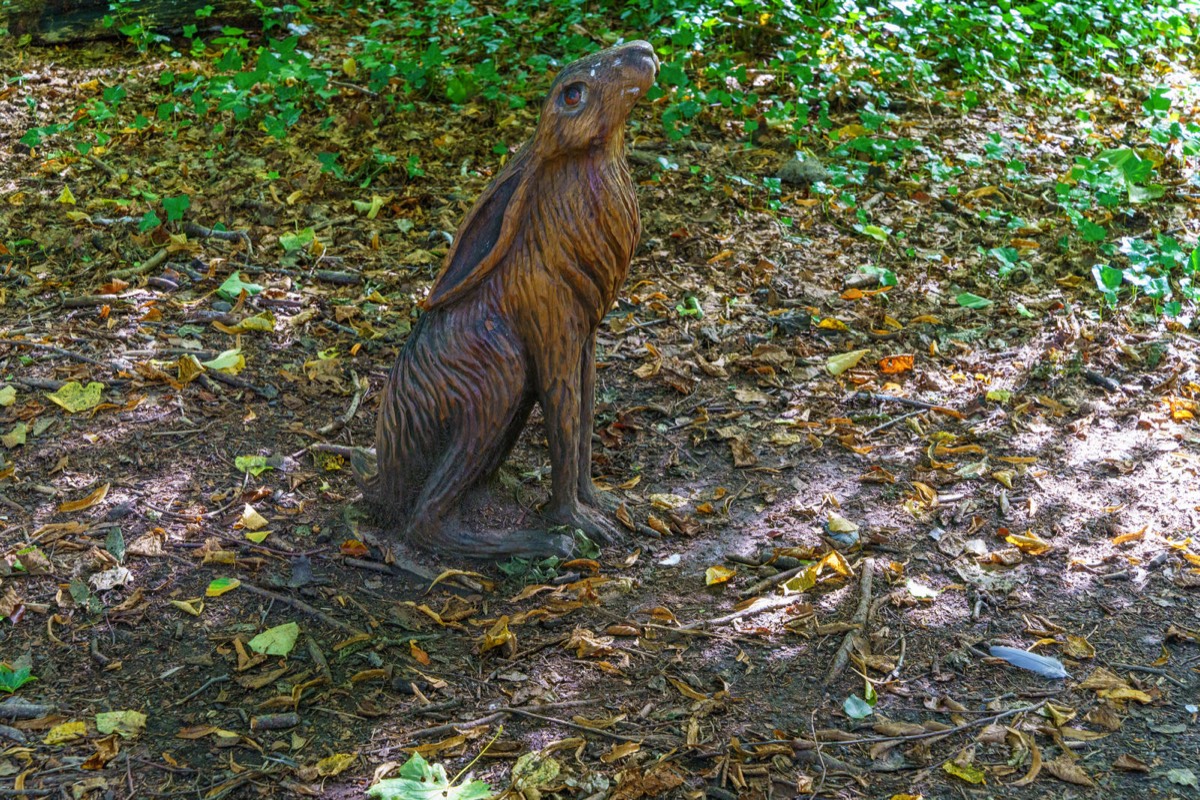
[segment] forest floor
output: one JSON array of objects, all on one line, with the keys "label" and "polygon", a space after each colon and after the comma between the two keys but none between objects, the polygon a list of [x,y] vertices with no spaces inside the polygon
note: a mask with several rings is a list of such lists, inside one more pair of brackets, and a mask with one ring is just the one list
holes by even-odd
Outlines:
[{"label": "forest floor", "polygon": [[[416,114],[384,112],[371,94],[343,86],[330,125],[302,119],[281,142],[249,126],[122,127],[90,153],[17,144],[34,122],[66,118],[115,85],[132,115],[166,67],[120,43],[62,48],[0,51],[0,110],[0,246],[0,662],[16,701],[0,705],[0,789],[73,797],[359,797],[379,774],[419,752],[454,776],[465,766],[501,792],[522,754],[523,787],[575,797],[1069,797],[1194,797],[1200,765],[1200,341],[1188,315],[1170,321],[1141,304],[1112,313],[1101,304],[1088,257],[1057,247],[1070,228],[1046,190],[1082,150],[1075,109],[1038,96],[994,98],[966,112],[952,103],[897,103],[895,127],[932,159],[967,167],[952,180],[877,169],[856,196],[884,237],[833,199],[785,182],[776,196],[761,188],[793,155],[787,136],[768,128],[752,142],[727,126],[700,124],[681,142],[664,139],[651,104],[635,110],[630,135],[645,233],[620,300],[600,331],[594,474],[641,532],[587,560],[536,565],[447,562],[403,546],[363,514],[346,463],[313,444],[371,446],[379,390],[461,217],[498,167],[497,142],[519,143],[532,130],[537,110],[417,103]],[[1200,192],[1180,168],[1155,210],[1112,223],[1130,238],[1165,232],[1196,245]],[[536,414],[503,473],[517,503],[532,509],[548,492],[548,449]],[[383,169],[366,188],[323,171],[315,154],[335,149],[349,169],[375,149],[419,160],[421,175]],[[1093,135],[1122,140],[1141,104],[1116,86],[1095,96]],[[1049,677],[988,655],[999,644],[1058,660],[1070,677]],[[139,231],[147,202],[187,195],[184,219]],[[1018,186],[988,145],[1017,148],[1030,173]],[[999,280],[987,251],[1013,246],[1023,265]],[[218,290],[235,270],[253,288],[226,299]],[[830,113],[837,127],[858,124],[857,108],[843,103]],[[268,629],[284,656],[257,653]],[[101,393],[68,398],[72,381]],[[964,307],[965,291],[994,302]],[[236,376],[214,368],[242,357]],[[412,562],[437,583],[398,566]]]}]

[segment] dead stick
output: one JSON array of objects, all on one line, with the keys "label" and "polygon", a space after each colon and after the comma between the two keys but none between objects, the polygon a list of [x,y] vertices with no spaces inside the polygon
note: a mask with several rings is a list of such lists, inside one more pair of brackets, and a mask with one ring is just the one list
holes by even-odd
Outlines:
[{"label": "dead stick", "polygon": [[867,623],[870,609],[873,586],[874,559],[869,557],[864,559],[860,566],[861,571],[859,603],[852,621],[856,628],[847,632],[839,649],[824,680],[823,685],[828,686],[840,674],[847,664],[851,652],[861,630]]},{"label": "dead stick", "polygon": [[338,620],[300,600],[270,591],[243,581],[240,586],[245,589],[260,596],[293,608],[303,613],[314,617],[328,626],[357,635],[361,633],[349,625]]},{"label": "dead stick", "polygon": [[754,584],[740,593],[740,597],[749,597],[759,594],[767,589],[784,582],[806,570],[810,565],[804,564],[784,571],[760,581]]},{"label": "dead stick", "polygon": [[508,712],[514,714],[557,724],[624,742],[641,742],[641,739],[630,737],[558,718],[540,715],[517,708],[509,708]]},{"label": "dead stick", "polygon": [[898,423],[908,419],[925,413],[927,409],[918,409],[913,411],[893,418],[867,431],[863,436],[867,438]]},{"label": "dead stick", "polygon": [[796,603],[798,599],[795,595],[786,597],[764,598],[754,602],[748,607],[727,615],[710,620],[702,620],[680,626],[679,630],[686,631],[721,625],[748,616],[774,610]]},{"label": "dead stick", "polygon": [[862,391],[857,391],[848,395],[845,399],[849,400],[859,398],[882,402],[892,402],[926,410],[934,410],[957,413],[945,406],[899,396],[882,394]]},{"label": "dead stick", "polygon": [[366,378],[360,379],[353,370],[352,376],[356,389],[348,408],[343,414],[332,422],[318,429],[318,434],[327,435],[347,425],[356,413],[362,400],[369,388],[369,382]]},{"label": "dead stick", "polygon": [[66,308],[83,308],[104,305],[109,305],[123,302],[124,298],[114,294],[107,295],[99,295],[68,297],[62,300],[62,306]]},{"label": "dead stick", "polygon": [[111,369],[113,366],[97,359],[52,345],[22,340],[2,338],[0,343],[47,351],[71,359]]}]

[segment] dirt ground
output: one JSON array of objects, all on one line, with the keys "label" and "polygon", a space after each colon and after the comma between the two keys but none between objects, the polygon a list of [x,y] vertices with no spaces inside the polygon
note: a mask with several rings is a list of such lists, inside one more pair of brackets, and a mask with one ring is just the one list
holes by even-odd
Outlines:
[{"label": "dirt ground", "polygon": [[[66,115],[108,86],[123,84],[133,102],[164,66],[119,44],[0,53],[5,75],[24,75],[0,93],[0,383],[16,392],[0,410],[0,434],[26,433],[0,450],[0,658],[37,676],[0,707],[0,795],[99,797],[359,797],[382,767],[404,762],[415,747],[454,776],[469,763],[497,792],[509,787],[516,758],[537,751],[559,768],[539,789],[569,797],[1194,797],[1200,764],[1200,474],[1200,341],[1190,323],[1102,309],[1085,259],[1055,247],[1066,227],[1037,193],[1005,190],[1003,168],[986,164],[961,178],[958,196],[934,181],[884,173],[857,191],[874,219],[907,236],[882,243],[853,230],[854,214],[802,187],[784,185],[777,212],[760,186],[792,156],[786,136],[771,130],[752,143],[716,122],[678,143],[664,140],[652,106],[636,111],[630,134],[645,232],[620,302],[602,326],[594,473],[639,532],[596,556],[554,566],[449,562],[406,548],[363,514],[345,461],[312,445],[370,446],[379,389],[461,217],[497,167],[496,139],[516,143],[532,129],[535,111],[421,104],[414,115],[378,113],[368,95],[346,88],[331,128],[303,120],[282,143],[247,128],[124,131],[92,154],[19,145],[32,113]],[[914,103],[897,115],[906,135],[941,153],[979,153],[992,133],[1020,142],[1039,176],[1061,175],[1077,151],[1054,137],[1070,113],[1027,98],[972,110]],[[529,513],[548,493],[548,449],[536,414],[503,474],[501,495]],[[374,148],[419,156],[424,176],[385,171],[366,189],[323,173],[315,157],[334,143],[348,165]],[[1011,233],[980,219],[991,208],[1029,219],[1029,271],[1000,283],[981,254]],[[1132,224],[1192,241],[1200,231],[1195,194],[1181,181],[1177,203]],[[139,234],[137,190],[191,198],[186,220]],[[987,655],[993,645],[1033,651],[1062,663],[1070,677],[1049,678]],[[68,381],[103,383],[100,404],[72,414],[47,397]],[[180,371],[181,356],[207,361],[237,346],[246,364],[236,376]],[[252,638],[292,622],[300,636],[287,656],[257,654]],[[216,291],[234,270],[263,291],[229,302]],[[125,737],[96,716],[121,710],[146,715]],[[862,276],[860,265],[885,266],[899,277],[889,291]],[[317,242],[289,252],[280,240],[311,226]],[[868,352],[837,376],[829,359],[858,349]],[[996,301],[975,311],[954,302],[966,290]],[[236,460],[263,455],[271,468],[254,477]],[[238,324],[265,311],[274,317],[267,331]],[[374,218],[353,204],[383,198]],[[204,235],[217,222],[242,235]]]}]

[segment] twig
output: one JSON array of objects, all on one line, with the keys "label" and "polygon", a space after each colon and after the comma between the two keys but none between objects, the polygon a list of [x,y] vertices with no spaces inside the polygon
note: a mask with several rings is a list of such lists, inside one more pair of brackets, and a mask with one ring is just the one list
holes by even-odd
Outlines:
[{"label": "twig", "polygon": [[568,727],[625,742],[641,742],[641,739],[626,736],[612,732],[576,723],[572,721],[532,713],[519,708],[509,708],[508,713],[562,725]]},{"label": "twig", "polygon": [[740,597],[749,597],[759,594],[767,589],[785,582],[791,578],[807,569],[809,565],[805,564],[784,571],[755,583],[740,593]]},{"label": "twig", "polygon": [[[439,736],[449,733],[457,733],[463,730],[480,727],[502,719],[519,710],[511,707],[504,707],[485,716],[477,719],[463,722],[452,722],[412,732],[406,735],[411,739],[421,739]],[[595,704],[594,700],[578,700],[535,706],[540,709],[562,709]],[[393,748],[389,747],[381,749],[380,754],[385,754]]]},{"label": "twig", "polygon": [[356,389],[348,408],[344,413],[332,422],[318,429],[318,434],[327,435],[347,425],[354,416],[362,400],[369,388],[369,379],[359,379],[356,372],[352,370],[351,373]]},{"label": "twig", "polygon": [[865,432],[864,437],[868,437],[912,417],[926,413],[926,409],[918,409],[913,411],[891,419]]},{"label": "twig", "polygon": [[211,686],[217,683],[226,682],[230,680],[229,674],[224,674],[207,679],[198,689],[177,701],[176,705],[182,705],[205,691]]},{"label": "twig", "polygon": [[378,93],[375,91],[358,85],[343,81],[334,79],[329,81],[331,84],[347,88],[372,97],[377,97]]},{"label": "twig", "polygon": [[1180,687],[1185,689],[1189,688],[1187,684],[1168,673],[1165,669],[1138,665],[1118,662],[1114,662],[1114,666],[1127,670],[1151,674],[1160,676],[1175,684]]},{"label": "twig", "polygon": [[118,303],[124,300],[121,296],[109,294],[107,295],[97,295],[70,297],[62,299],[62,306],[65,308],[84,308],[103,305],[109,305]]},{"label": "twig", "polygon": [[107,277],[112,278],[123,278],[142,274],[155,268],[165,261],[168,254],[167,248],[163,247],[139,264],[135,266],[112,271],[107,273]]},{"label": "twig", "polygon": [[205,227],[192,223],[186,223],[183,227],[185,233],[203,238],[213,238],[225,241],[242,241],[246,244],[249,255],[253,255],[253,244],[247,231],[239,230],[223,231]]},{"label": "twig", "polygon": [[821,742],[820,747],[859,745],[864,744],[871,744],[895,741],[912,741],[955,734],[973,728],[983,726],[1014,715],[1038,710],[1048,702],[1049,696],[1036,703],[1031,705],[1009,710],[978,719],[939,731],[926,731],[921,733],[883,737],[871,737],[862,739],[833,742]]},{"label": "twig", "polygon": [[298,599],[267,590],[250,583],[242,582],[240,587],[260,596],[293,608],[317,619],[328,626],[354,634],[362,633],[349,625],[338,620]]},{"label": "twig", "polygon": [[868,556],[861,564],[860,591],[859,603],[852,621],[855,627],[847,632],[839,649],[823,681],[823,685],[827,686],[840,674],[847,664],[851,652],[862,628],[867,624],[871,602],[873,587],[874,559]]},{"label": "twig", "polygon": [[[457,733],[461,731],[481,727],[506,718],[508,714],[507,710],[501,710],[471,721],[448,723],[419,730],[408,734],[409,738],[414,740],[430,738],[447,734]],[[382,753],[386,753],[390,751],[386,749]]]},{"label": "twig", "polygon": [[960,413],[944,406],[904,397],[863,391],[856,391],[847,395],[845,399],[850,400],[858,398],[881,402],[891,402],[926,410],[934,410],[955,415]]},{"label": "twig", "polygon": [[83,362],[111,369],[111,365],[103,361],[53,345],[14,339],[0,338],[0,344],[6,344],[51,352],[64,357]]},{"label": "twig", "polygon": [[119,178],[120,174],[116,169],[105,163],[92,154],[89,154],[84,157],[89,162],[105,171],[113,178]]},{"label": "twig", "polygon": [[216,370],[208,370],[204,376],[235,388],[247,389],[264,398],[270,400],[278,397],[278,389],[270,384],[258,386],[244,379]]},{"label": "twig", "polygon": [[754,602],[748,607],[727,615],[709,620],[702,620],[680,626],[679,630],[686,631],[721,625],[748,616],[774,610],[794,604],[798,599],[794,596],[786,597],[764,598]]},{"label": "twig", "polygon": [[323,452],[341,456],[348,459],[354,457],[362,448],[352,446],[340,445],[318,442],[310,445],[306,448],[308,451]]}]

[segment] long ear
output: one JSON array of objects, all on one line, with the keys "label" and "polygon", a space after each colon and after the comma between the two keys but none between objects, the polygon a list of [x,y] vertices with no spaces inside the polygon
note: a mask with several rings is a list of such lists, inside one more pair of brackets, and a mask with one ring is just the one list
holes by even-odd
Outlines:
[{"label": "long ear", "polygon": [[460,297],[483,280],[506,253],[514,237],[521,215],[517,212],[523,201],[522,179],[526,171],[527,151],[519,154],[486,190],[468,214],[461,226],[442,270],[422,305],[427,310],[446,304]]}]

